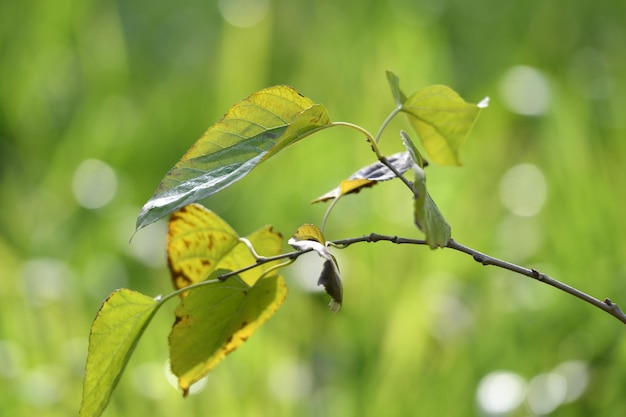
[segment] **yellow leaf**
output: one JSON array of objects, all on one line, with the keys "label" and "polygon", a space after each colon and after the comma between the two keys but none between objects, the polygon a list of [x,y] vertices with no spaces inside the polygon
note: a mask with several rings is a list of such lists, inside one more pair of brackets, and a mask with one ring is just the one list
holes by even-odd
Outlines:
[{"label": "yellow leaf", "polygon": [[292,238],[296,241],[308,240],[313,241],[320,243],[324,245],[326,241],[320,229],[316,225],[310,224],[304,224],[297,229]]},{"label": "yellow leaf", "polygon": [[239,242],[237,233],[223,220],[215,213],[198,204],[192,204],[184,207],[172,214],[168,225],[167,244],[168,263],[174,287],[179,289],[204,280],[216,269],[219,262],[232,251]]},{"label": "yellow leaf", "polygon": [[[260,256],[265,256],[269,257],[281,254],[282,241],[282,237],[280,233],[275,232],[271,226],[267,226],[254,232],[246,237]],[[218,269],[237,270],[256,263],[256,260],[244,243],[240,242],[228,255],[222,259],[218,265]],[[240,273],[239,275],[244,282],[251,286],[255,284],[261,273],[279,262],[277,262],[265,263],[251,270]]]}]

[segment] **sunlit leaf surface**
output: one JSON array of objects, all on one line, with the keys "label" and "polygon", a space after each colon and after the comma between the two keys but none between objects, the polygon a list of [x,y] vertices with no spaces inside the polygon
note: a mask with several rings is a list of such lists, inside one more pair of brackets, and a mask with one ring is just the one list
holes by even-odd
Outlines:
[{"label": "sunlit leaf surface", "polygon": [[416,130],[429,158],[434,162],[444,165],[461,165],[459,157],[459,149],[477,118],[484,104],[478,105],[465,102],[458,94],[447,86],[439,85],[434,85],[422,89],[409,97],[402,105],[402,111],[408,115],[410,123]]},{"label": "sunlit leaf surface", "polygon": [[203,199],[227,187],[249,173],[253,168],[285,147],[309,135],[313,130],[330,124],[330,119],[324,106],[315,103],[288,86],[275,86],[258,91],[232,107],[223,118],[210,127],[204,134],[165,176],[154,194],[142,209],[137,219],[137,230],[165,216],[186,205]]},{"label": "sunlit leaf surface", "polygon": [[115,387],[141,335],[157,308],[158,303],[155,299],[128,289],[121,289],[112,293],[102,305],[92,325],[91,330],[84,382],[82,403],[79,415],[83,417],[95,417],[100,415],[106,406]]}]

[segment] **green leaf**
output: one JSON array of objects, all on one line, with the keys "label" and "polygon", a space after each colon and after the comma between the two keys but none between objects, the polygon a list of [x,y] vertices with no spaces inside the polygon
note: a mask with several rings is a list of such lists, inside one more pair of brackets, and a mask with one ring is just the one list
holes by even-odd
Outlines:
[{"label": "green leaf", "polygon": [[179,387],[183,390],[183,395],[187,395],[190,386],[203,377],[231,352],[247,340],[263,323],[271,317],[284,301],[287,293],[287,287],[282,277],[275,275],[259,279],[254,285],[250,286],[237,276],[231,278],[226,281],[205,286],[190,291],[176,310],[176,321],[169,336],[170,350],[170,359],[173,373],[178,376]]},{"label": "green leaf", "polygon": [[324,106],[317,104],[298,93],[295,89],[285,86],[274,86],[257,92],[231,108],[224,117],[208,129],[204,134],[165,176],[154,194],[144,206],[137,219],[136,230],[156,221],[182,207],[205,198],[229,186],[245,176],[256,166],[287,146],[309,135],[320,128],[330,125],[330,119]]},{"label": "green leaf", "polygon": [[111,294],[101,307],[92,325],[91,329],[84,381],[82,402],[79,414],[82,417],[97,417],[102,413],[109,401],[111,395],[140,337],[159,306],[158,300],[128,289],[120,289]]},{"label": "green leaf", "polygon": [[477,118],[481,108],[486,107],[486,99],[478,105],[465,102],[459,95],[447,86],[435,85],[420,90],[408,98],[402,105],[402,111],[408,115],[411,124],[417,132],[429,158],[436,163],[444,165],[461,165],[459,157],[459,149]]},{"label": "green leaf", "polygon": [[397,106],[402,106],[407,99],[403,92],[400,90],[399,83],[399,79],[396,74],[390,71],[386,71],[386,76],[393,96]]},{"label": "green leaf", "polygon": [[415,191],[414,208],[414,220],[419,229],[425,234],[425,238],[431,249],[445,246],[451,237],[451,229],[440,211],[428,192],[426,186],[426,176],[423,168],[424,164],[423,159],[406,132],[401,131],[402,140],[413,160],[413,168],[415,175],[415,179],[413,186]]}]

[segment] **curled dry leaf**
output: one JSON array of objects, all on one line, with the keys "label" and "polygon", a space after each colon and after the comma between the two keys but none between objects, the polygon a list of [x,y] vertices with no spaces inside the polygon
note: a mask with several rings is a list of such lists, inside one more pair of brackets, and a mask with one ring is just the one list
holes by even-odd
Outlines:
[{"label": "curled dry leaf", "polygon": [[[396,177],[395,173],[379,161],[366,166],[353,173],[348,179],[341,181],[340,185],[332,190],[312,201],[312,203],[323,202],[349,194],[358,192],[363,188],[372,186],[382,181],[387,181]],[[408,152],[400,152],[387,157],[387,160],[401,175],[410,169],[412,164],[412,159]]]}]

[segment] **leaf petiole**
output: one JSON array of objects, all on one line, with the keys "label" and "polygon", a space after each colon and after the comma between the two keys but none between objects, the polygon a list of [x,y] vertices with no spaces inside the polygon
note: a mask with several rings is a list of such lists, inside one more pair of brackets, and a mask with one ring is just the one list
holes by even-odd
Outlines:
[{"label": "leaf petiole", "polygon": [[365,135],[367,140],[370,142],[373,151],[374,151],[378,158],[383,157],[379,149],[376,141],[373,135],[369,131],[362,127],[358,125],[352,123],[346,122],[333,122],[327,127],[336,126],[342,126],[350,128],[359,132]]},{"label": "leaf petiole", "polygon": [[340,195],[333,199],[333,200],[328,207],[322,220],[320,228],[321,231],[324,232],[326,223],[329,216],[334,207],[340,199],[342,196]]},{"label": "leaf petiole", "polygon": [[381,125],[375,137],[375,142],[377,143],[379,142],[383,132],[394,117],[402,111],[402,105],[398,105],[386,118]]}]

